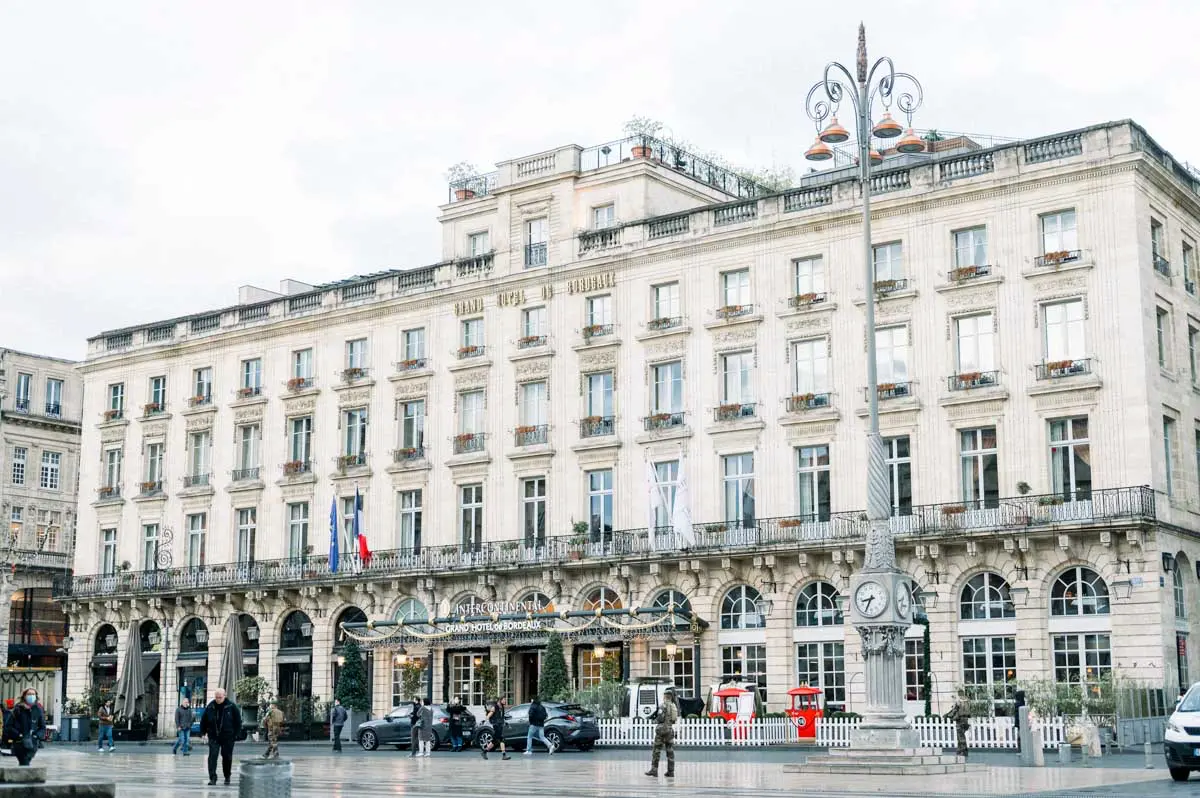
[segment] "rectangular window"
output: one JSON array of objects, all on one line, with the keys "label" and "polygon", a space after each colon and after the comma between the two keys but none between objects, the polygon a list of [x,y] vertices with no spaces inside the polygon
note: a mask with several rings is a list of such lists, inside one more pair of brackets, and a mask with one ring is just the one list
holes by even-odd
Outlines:
[{"label": "rectangular window", "polygon": [[591,327],[613,324],[613,304],[611,295],[601,295],[586,298],[586,313],[587,325]]},{"label": "rectangular window", "polygon": [[[343,542],[352,538],[355,516],[355,496],[347,496],[341,498],[341,531],[343,535]],[[359,521],[365,524],[365,512]]]},{"label": "rectangular window", "polygon": [[1171,418],[1164,415],[1162,423],[1163,446],[1165,466],[1165,474],[1166,492],[1169,497],[1173,495],[1175,466],[1174,461],[1174,453],[1175,421]]},{"label": "rectangular window", "polygon": [[956,268],[988,265],[987,254],[987,241],[986,228],[981,226],[953,232],[955,253],[954,264]]},{"label": "rectangular window", "polygon": [[902,242],[892,242],[873,247],[874,280],[876,283],[895,280],[901,280],[905,277],[903,265],[902,248]]},{"label": "rectangular window", "polygon": [[1178,683],[1182,686],[1190,683],[1189,677],[1188,656],[1187,645],[1188,635],[1185,633],[1176,633],[1176,654]]},{"label": "rectangular window", "polygon": [[450,654],[451,695],[459,696],[465,706],[482,706],[485,701],[492,700],[485,694],[482,667],[485,662],[489,662],[490,657],[477,653],[466,652]]},{"label": "rectangular window", "polygon": [[237,543],[237,563],[252,563],[255,559],[257,520],[257,508],[243,508],[238,510]]},{"label": "rectangular window", "polygon": [[468,391],[460,394],[460,432],[464,434],[477,434],[483,432],[484,414],[484,403],[485,395],[483,390],[477,391]]},{"label": "rectangular window", "polygon": [[547,425],[547,382],[541,381],[524,383],[520,385],[521,398],[520,403],[520,416],[522,425],[535,427]]},{"label": "rectangular window", "polygon": [[156,410],[165,410],[167,398],[166,391],[167,382],[165,376],[151,377],[150,384],[150,403],[156,406]]},{"label": "rectangular window", "polygon": [[423,452],[424,445],[425,423],[425,400],[415,400],[403,403],[402,408],[401,448],[413,450],[418,453]]},{"label": "rectangular window", "polygon": [[1200,344],[1198,344],[1198,338],[1200,338],[1200,331],[1190,325],[1188,326],[1188,346],[1190,379],[1193,385],[1196,385],[1198,380],[1198,366],[1200,366],[1197,359],[1200,354]]},{"label": "rectangular window", "polygon": [[613,371],[608,371],[587,375],[587,415],[592,418],[607,419],[613,417]]},{"label": "rectangular window", "polygon": [[994,508],[999,506],[998,472],[998,454],[996,430],[993,426],[984,428],[960,430],[960,457],[962,500],[971,509]]},{"label": "rectangular window", "polygon": [[256,395],[261,392],[262,386],[262,362],[261,358],[253,358],[242,361],[242,390],[252,395]]},{"label": "rectangular window", "polygon": [[313,417],[309,416],[303,416],[290,419],[290,460],[294,462],[306,463],[311,460],[312,448]]},{"label": "rectangular window", "polygon": [[613,472],[610,468],[587,472],[589,525],[592,542],[610,540],[614,525],[614,503]]},{"label": "rectangular window", "polygon": [[1183,270],[1185,281],[1185,288],[1188,293],[1195,295],[1197,291],[1196,282],[1197,280],[1195,258],[1195,248],[1191,243],[1185,240],[1182,245],[1182,258]]},{"label": "rectangular window", "polygon": [[657,487],[660,501],[655,504],[655,526],[660,529],[669,529],[672,525],[672,516],[678,484],[679,460],[671,460],[654,464]]},{"label": "rectangular window", "polygon": [[160,443],[152,443],[146,445],[146,454],[145,458],[146,468],[146,482],[155,484],[160,486],[163,478],[164,444]]},{"label": "rectangular window", "polygon": [[1045,360],[1052,362],[1085,358],[1084,321],[1084,307],[1081,299],[1043,305],[1043,312],[1045,336]]},{"label": "rectangular window", "polygon": [[460,486],[460,543],[464,550],[473,551],[481,548],[484,522],[483,515],[483,484],[471,484]]},{"label": "rectangular window", "polygon": [[461,321],[461,345],[463,348],[474,347],[480,347],[484,345],[484,327],[482,318],[472,318]]},{"label": "rectangular window", "polygon": [[61,482],[61,464],[62,456],[60,452],[43,451],[41,461],[40,488],[51,490],[59,490]]},{"label": "rectangular window", "polygon": [[652,287],[653,300],[653,319],[669,319],[682,317],[680,286],[678,282],[672,282]]},{"label": "rectangular window", "polygon": [[1110,635],[1090,633],[1085,634],[1053,635],[1052,640],[1055,682],[1083,687],[1096,688],[1104,677],[1111,676],[1112,665]]},{"label": "rectangular window", "polygon": [[923,676],[926,653],[924,649],[924,641],[919,639],[905,639],[905,701],[923,701],[925,697],[925,688]]},{"label": "rectangular window", "polygon": [[313,368],[314,364],[313,355],[313,351],[310,347],[306,349],[297,350],[292,353],[292,376],[294,379],[307,380],[311,380],[313,376]]},{"label": "rectangular window", "polygon": [[12,506],[10,512],[9,546],[13,547],[17,546],[20,539],[23,527],[23,508],[18,506]]},{"label": "rectangular window", "polygon": [[593,228],[599,230],[611,227],[616,223],[615,210],[615,204],[609,204],[593,208]]},{"label": "rectangular window", "polygon": [[213,389],[213,371],[211,367],[205,367],[203,368],[195,369],[193,373],[193,396],[198,403],[211,401]]},{"label": "rectangular window", "polygon": [[1017,679],[1016,638],[1007,637],[967,637],[962,639],[962,661],[963,683],[971,699],[991,701],[998,715],[1011,714],[1011,710],[1004,711],[1013,703]]},{"label": "rectangular window", "polygon": [[742,269],[734,271],[721,273],[721,284],[723,307],[729,307],[743,306],[751,304],[750,275],[749,269]]},{"label": "rectangular window", "polygon": [[11,480],[12,484],[20,486],[25,484],[28,452],[27,447],[14,447],[12,451],[12,463]]},{"label": "rectangular window", "polygon": [[48,416],[61,416],[62,412],[63,390],[63,380],[54,378],[51,378],[46,380],[46,390],[45,411]]},{"label": "rectangular window", "polygon": [[813,294],[818,296],[826,293],[826,282],[824,266],[822,256],[810,257],[793,260],[794,270],[794,287],[795,295],[802,296]]},{"label": "rectangular window", "polygon": [[649,650],[650,658],[650,677],[662,680],[674,685],[678,696],[691,697],[696,694],[694,649],[687,645],[679,645],[673,658],[669,656],[666,647],[652,645]]},{"label": "rectangular window", "polygon": [[653,385],[652,408],[653,413],[675,413],[682,412],[683,403],[682,398],[683,388],[682,365],[681,360],[652,366],[652,381]]},{"label": "rectangular window", "polygon": [[402,335],[402,341],[403,359],[406,361],[418,361],[425,358],[425,328],[417,328],[415,329],[405,330]]},{"label": "rectangular window", "polygon": [[912,493],[910,440],[907,435],[884,439],[889,475],[890,500],[893,516],[908,516],[912,514]]},{"label": "rectangular window", "polygon": [[204,567],[206,560],[206,512],[187,515],[188,541],[187,566],[193,568]]},{"label": "rectangular window", "polygon": [[531,220],[526,223],[526,235],[525,264],[526,268],[544,266],[547,262],[548,221],[545,217]]},{"label": "rectangular window", "polygon": [[477,257],[486,254],[490,251],[490,237],[486,230],[481,232],[473,233],[468,236],[468,249],[470,257]]},{"label": "rectangular window", "polygon": [[421,545],[422,521],[422,489],[400,491],[398,502],[400,540],[399,544],[402,551],[418,555]]},{"label": "rectangular window", "polygon": [[1160,367],[1168,369],[1170,361],[1170,329],[1169,312],[1162,308],[1156,308],[1156,317],[1157,356]]},{"label": "rectangular window", "polygon": [[104,487],[111,490],[118,489],[121,483],[122,463],[123,453],[121,448],[112,448],[105,451],[104,474]]},{"label": "rectangular window", "polygon": [[750,352],[740,352],[721,356],[722,370],[722,403],[727,404],[753,404],[755,401],[753,385],[753,369],[754,355]]},{"label": "rectangular window", "polygon": [[722,680],[745,681],[757,684],[760,697],[763,701],[767,702],[767,693],[766,646],[761,644],[750,645],[729,645],[721,647]]},{"label": "rectangular window", "polygon": [[158,564],[159,542],[159,528],[158,524],[143,524],[143,538],[142,569],[148,571],[157,570]]},{"label": "rectangular window", "polygon": [[211,451],[211,433],[207,431],[189,434],[189,474],[193,479],[202,477],[207,478],[210,473]]},{"label": "rectangular window", "polygon": [[723,480],[725,515],[726,522],[732,526],[753,527],[755,523],[755,494],[754,457],[752,453],[723,456]]},{"label": "rectangular window", "polygon": [[1166,258],[1167,249],[1165,239],[1165,229],[1162,223],[1151,217],[1150,224],[1152,255],[1156,260],[1162,258]]},{"label": "rectangular window", "polygon": [[101,574],[104,576],[111,576],[115,574],[117,569],[117,530],[114,528],[101,529]]},{"label": "rectangular window", "polygon": [[361,338],[346,341],[345,348],[346,355],[345,361],[347,369],[363,369],[367,368],[367,339]]},{"label": "rectangular window", "polygon": [[956,318],[955,322],[956,340],[957,373],[961,375],[976,372],[990,372],[995,370],[994,353],[994,321],[991,313]]},{"label": "rectangular window", "polygon": [[813,643],[800,643],[796,645],[797,680],[799,684],[820,688],[823,692],[826,712],[844,710],[846,701],[846,686],[844,644],[840,642],[815,642]]},{"label": "rectangular window", "polygon": [[546,477],[535,477],[521,480],[521,514],[524,544],[528,547],[541,546],[545,545],[546,531]]},{"label": "rectangular window", "polygon": [[830,520],[831,508],[831,498],[830,481],[831,467],[829,447],[825,445],[802,447],[797,449],[798,477],[798,516],[809,522],[824,522]]},{"label": "rectangular window", "polygon": [[548,334],[548,319],[547,308],[542,306],[525,309],[522,313],[522,321],[521,330],[523,339],[541,339]]},{"label": "rectangular window", "polygon": [[360,457],[366,454],[366,448],[368,433],[368,417],[366,408],[356,408],[344,412],[343,420],[344,434],[344,445],[343,454],[348,457]]},{"label": "rectangular window", "polygon": [[1076,417],[1049,421],[1052,488],[1054,493],[1069,501],[1090,499],[1091,479],[1088,417]]},{"label": "rectangular window", "polygon": [[807,340],[793,343],[794,383],[794,392],[797,395],[828,393],[829,375],[828,340],[824,339]]},{"label": "rectangular window", "polygon": [[1071,209],[1042,215],[1040,221],[1043,254],[1048,254],[1078,250],[1075,210]]},{"label": "rectangular window", "polygon": [[895,385],[908,383],[909,379],[908,365],[909,349],[908,326],[896,326],[898,327],[878,328],[876,332],[876,350],[877,378],[880,385],[890,384]]},{"label": "rectangular window", "polygon": [[258,468],[260,463],[261,427],[258,423],[238,426],[238,459],[239,469],[246,473],[241,478],[254,478],[249,472]]},{"label": "rectangular window", "polygon": [[305,555],[308,544],[309,520],[309,502],[297,502],[287,504],[288,534],[288,556],[294,560]]},{"label": "rectangular window", "polygon": [[113,411],[113,417],[118,418],[123,415],[125,400],[125,388],[124,383],[116,383],[108,386],[108,410]]},{"label": "rectangular window", "polygon": [[18,373],[16,381],[16,390],[15,394],[16,410],[23,412],[28,412],[30,408],[31,394],[32,375],[25,373]]}]

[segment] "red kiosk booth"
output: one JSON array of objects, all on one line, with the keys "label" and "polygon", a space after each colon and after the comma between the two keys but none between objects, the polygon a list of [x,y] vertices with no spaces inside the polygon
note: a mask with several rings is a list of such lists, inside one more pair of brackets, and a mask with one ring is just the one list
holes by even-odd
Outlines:
[{"label": "red kiosk booth", "polygon": [[751,710],[748,717],[739,711],[743,707],[744,697],[749,696],[749,691],[730,685],[714,692],[713,696],[719,700],[719,709],[710,710],[709,717],[719,717],[729,725],[733,739],[742,739],[748,735],[748,722],[753,720],[755,713]]},{"label": "red kiosk booth", "polygon": [[791,706],[784,711],[797,730],[797,736],[801,738],[816,738],[816,720],[824,716],[821,706],[822,689],[804,686],[790,689],[788,693],[791,700]]}]

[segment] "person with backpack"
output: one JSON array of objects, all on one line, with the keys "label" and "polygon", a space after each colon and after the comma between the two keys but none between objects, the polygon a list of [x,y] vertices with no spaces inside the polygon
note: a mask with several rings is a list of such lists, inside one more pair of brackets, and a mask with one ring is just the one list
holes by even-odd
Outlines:
[{"label": "person with backpack", "polygon": [[660,756],[665,748],[667,767],[665,777],[674,778],[675,753],[674,748],[674,725],[678,718],[678,710],[675,700],[675,693],[673,688],[669,688],[664,691],[662,703],[651,718],[657,721],[653,746],[651,768],[646,772],[646,776],[657,777]]},{"label": "person with backpack", "polygon": [[532,746],[535,738],[541,741],[551,756],[555,753],[555,747],[547,739],[544,733],[544,726],[549,714],[536,695],[532,700],[528,713],[528,728],[524,755],[530,757],[533,753]]},{"label": "person with backpack", "polygon": [[17,759],[20,766],[24,767],[29,766],[37,751],[46,729],[44,712],[38,701],[37,691],[33,688],[27,688],[22,694],[21,698],[8,716],[3,729],[3,737],[10,747],[13,756]]}]

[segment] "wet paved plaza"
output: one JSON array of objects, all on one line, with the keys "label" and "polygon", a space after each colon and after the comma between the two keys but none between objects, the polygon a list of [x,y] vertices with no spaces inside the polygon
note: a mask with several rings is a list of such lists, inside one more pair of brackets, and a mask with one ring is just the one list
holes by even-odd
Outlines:
[{"label": "wet paved plaza", "polygon": [[[442,753],[416,760],[393,750],[368,754],[351,748],[338,757],[312,745],[297,745],[283,751],[295,764],[292,795],[298,798],[357,798],[371,795],[458,798],[484,795],[589,798],[646,798],[663,795],[722,796],[737,798],[814,794],[835,795],[1003,795],[1040,794],[1165,796],[1200,795],[1200,774],[1186,785],[1171,782],[1157,755],[1153,770],[1142,769],[1140,756],[1116,757],[1105,761],[1105,767],[1016,768],[1013,755],[976,758],[990,766],[978,772],[935,777],[811,776],[784,772],[784,766],[797,763],[808,753],[796,750],[684,750],[678,755],[677,777],[671,782],[644,776],[649,752],[638,750],[599,750],[586,754],[570,752],[552,757],[513,755],[511,761],[483,760],[475,753]],[[236,769],[233,786],[208,787],[203,746],[190,757],[172,757],[168,748],[153,744],[102,755],[86,748],[52,747],[39,753],[36,764],[48,768],[50,781],[116,782],[121,798],[157,796],[236,796]],[[262,746],[239,746],[236,760],[255,755]]]}]

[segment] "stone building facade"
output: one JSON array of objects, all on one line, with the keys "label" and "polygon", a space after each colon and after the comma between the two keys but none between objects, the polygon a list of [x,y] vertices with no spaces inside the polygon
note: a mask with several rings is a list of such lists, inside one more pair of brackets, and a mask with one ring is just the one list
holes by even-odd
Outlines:
[{"label": "stone building facade", "polygon": [[[911,631],[908,698],[921,711],[927,662],[939,711],[960,684],[991,693],[1002,712],[1017,681],[1048,679],[1087,684],[1115,671],[1171,691],[1196,675],[1187,658],[1195,636],[1200,514],[1195,236],[1200,235],[1200,182],[1132,122],[1120,122],[984,149],[965,140],[932,155],[888,159],[874,177],[874,285],[862,284],[859,186],[846,170],[807,176],[799,188],[772,194],[687,154],[646,140],[551,150],[455,185],[441,212],[443,261],[430,267],[377,273],[317,287],[286,280],[277,293],[246,287],[237,306],[97,336],[88,343],[76,574],[59,592],[83,643],[72,648],[71,693],[113,673],[136,624],[161,695],[215,684],[230,618],[238,614],[244,660],[285,696],[331,696],[346,620],[463,615],[469,606],[585,609],[686,603],[701,621],[688,628],[567,630],[568,667],[579,686],[598,680],[603,657],[616,657],[625,676],[668,675],[699,696],[726,675],[756,681],[772,711],[798,683],[820,684],[829,706],[856,709],[863,699],[859,642],[836,606],[862,556],[866,416],[863,301],[877,299],[882,430],[888,441],[899,557],[925,595],[932,645]],[[481,663],[497,664],[500,689],[516,702],[532,696],[544,634],[446,629],[432,639],[429,625],[370,648],[375,713],[401,699],[399,650],[423,660],[428,694],[482,702]],[[371,560],[349,556],[356,493]],[[337,517],[341,567],[330,572],[330,515]]]}]

